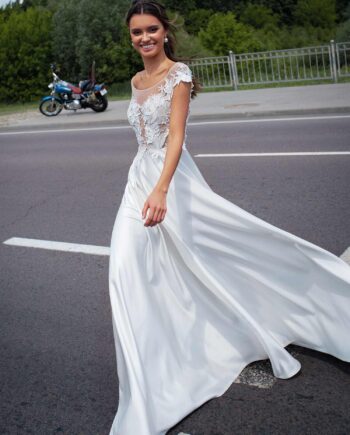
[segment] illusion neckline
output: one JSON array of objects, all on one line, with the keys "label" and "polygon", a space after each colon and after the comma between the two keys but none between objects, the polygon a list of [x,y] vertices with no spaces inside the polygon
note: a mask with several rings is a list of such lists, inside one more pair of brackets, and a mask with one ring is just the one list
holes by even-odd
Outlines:
[{"label": "illusion neckline", "polygon": [[173,68],[178,62],[175,62],[168,70],[166,74],[165,74],[163,78],[158,81],[153,85],[149,87],[143,89],[139,89],[134,86],[133,81],[132,79],[131,81],[131,85],[133,89],[139,92],[145,91],[151,89],[157,85],[164,80],[168,76],[170,72]]}]

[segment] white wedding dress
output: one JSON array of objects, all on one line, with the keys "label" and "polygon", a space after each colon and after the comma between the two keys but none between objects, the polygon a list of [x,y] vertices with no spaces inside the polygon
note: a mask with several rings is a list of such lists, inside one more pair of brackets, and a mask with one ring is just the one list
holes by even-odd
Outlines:
[{"label": "white wedding dress", "polygon": [[300,364],[284,347],[291,343],[324,352],[350,362],[350,267],[342,260],[324,249],[270,224],[251,214],[215,193],[204,179],[184,143],[181,156],[167,195],[167,212],[164,221],[153,227],[145,227],[141,214],[145,201],[160,177],[166,152],[171,100],[174,87],[181,81],[191,82],[191,70],[183,62],[176,62],[160,82],[144,90],[134,88],[128,111],[128,119],[136,134],[138,150],[129,170],[128,179],[112,232],[109,268],[109,286],[119,383],[119,405],[109,435],[163,435],[178,422],[209,399],[223,395],[246,365],[254,361],[269,358],[275,376],[284,379],[292,377],[300,370]]}]

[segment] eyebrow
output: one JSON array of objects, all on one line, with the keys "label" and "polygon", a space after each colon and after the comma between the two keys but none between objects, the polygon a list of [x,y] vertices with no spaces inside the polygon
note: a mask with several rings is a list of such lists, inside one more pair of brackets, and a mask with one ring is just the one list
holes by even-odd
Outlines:
[{"label": "eyebrow", "polygon": [[[147,28],[155,27],[159,27],[159,24],[155,24],[147,26]],[[132,31],[137,30],[142,30],[139,28],[135,28],[137,27],[129,29]]]}]

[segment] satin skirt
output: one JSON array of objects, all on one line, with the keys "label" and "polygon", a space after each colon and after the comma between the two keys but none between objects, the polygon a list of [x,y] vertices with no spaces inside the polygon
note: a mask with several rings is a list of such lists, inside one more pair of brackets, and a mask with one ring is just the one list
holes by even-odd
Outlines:
[{"label": "satin skirt", "polygon": [[210,399],[221,396],[250,362],[269,358],[274,376],[284,379],[294,376],[302,365],[284,348],[291,343],[330,354],[344,361],[350,361],[350,268],[343,260],[318,246],[270,224],[246,211],[215,193],[205,181],[185,144],[167,195],[167,213],[164,221],[153,227],[145,227],[141,215],[145,201],[160,177],[164,162],[165,150],[139,148],[130,168],[124,194],[113,227],[109,265],[109,288],[119,384],[119,404],[109,435],[163,435],[187,415]]}]

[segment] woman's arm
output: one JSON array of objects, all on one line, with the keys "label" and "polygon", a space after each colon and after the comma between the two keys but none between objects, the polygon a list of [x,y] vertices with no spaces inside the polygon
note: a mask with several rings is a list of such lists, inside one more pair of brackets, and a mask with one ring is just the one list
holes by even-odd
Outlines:
[{"label": "woman's arm", "polygon": [[182,147],[185,134],[186,121],[189,108],[191,88],[191,83],[181,81],[174,89],[171,102],[170,113],[168,141],[166,154],[163,169],[159,179],[152,192],[145,202],[142,212],[142,219],[144,219],[149,208],[148,216],[144,226],[153,226],[160,222],[164,219],[166,212],[166,196],[170,183],[178,164],[182,151]]},{"label": "woman's arm", "polygon": [[182,151],[182,147],[184,139],[186,122],[190,100],[191,83],[180,82],[174,89],[171,102],[169,126],[169,132],[167,150],[163,169],[160,177],[154,189],[161,192],[167,193],[170,183],[179,161]]}]

